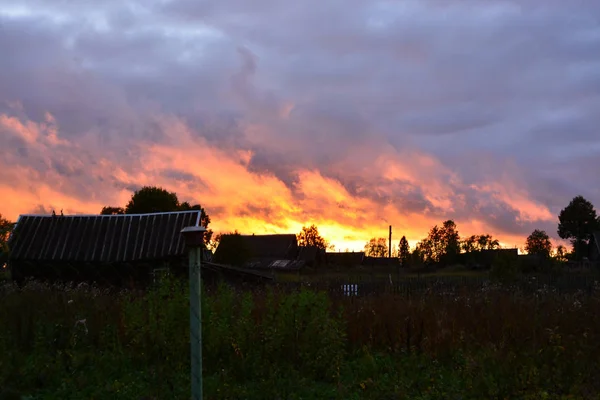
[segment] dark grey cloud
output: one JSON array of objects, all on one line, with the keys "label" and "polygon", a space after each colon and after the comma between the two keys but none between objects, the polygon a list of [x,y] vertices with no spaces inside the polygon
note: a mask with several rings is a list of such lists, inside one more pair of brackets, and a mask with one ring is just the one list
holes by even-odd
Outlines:
[{"label": "dark grey cloud", "polygon": [[[0,59],[0,114],[42,123],[50,112],[62,137],[77,145],[77,150],[56,146],[51,157],[43,149],[15,135],[2,134],[0,161],[33,169],[41,177],[63,176],[74,183],[63,190],[74,193],[93,190],[94,182],[86,181],[84,171],[103,157],[129,170],[141,170],[142,143],[166,143],[177,139],[160,121],[173,117],[183,121],[195,136],[227,151],[252,150],[249,170],[273,174],[293,190],[299,168],[313,169],[341,182],[350,193],[409,212],[422,212],[443,219],[446,212],[428,201],[426,172],[418,173],[423,183],[377,180],[377,171],[367,172],[381,154],[394,148],[400,161],[412,162],[410,152],[431,154],[459,181],[450,183],[450,176],[442,173],[432,177],[456,192],[454,219],[478,218],[501,231],[513,234],[527,234],[538,222],[522,224],[519,210],[469,187],[511,176],[532,199],[556,213],[575,195],[581,193],[600,206],[600,190],[594,186],[600,153],[600,28],[600,5],[592,1],[471,1],[408,0],[400,3],[351,1],[285,3],[272,0],[203,2],[187,0],[164,2],[53,2],[26,0],[18,7],[0,0],[0,54],[11,55]],[[101,185],[128,187],[132,184],[104,176]],[[165,176],[188,182],[193,179],[180,171],[164,171]]]},{"label": "dark grey cloud", "polygon": [[190,184],[198,184],[198,178],[189,172],[177,170],[168,169],[162,171],[162,176],[175,181],[182,182]]}]

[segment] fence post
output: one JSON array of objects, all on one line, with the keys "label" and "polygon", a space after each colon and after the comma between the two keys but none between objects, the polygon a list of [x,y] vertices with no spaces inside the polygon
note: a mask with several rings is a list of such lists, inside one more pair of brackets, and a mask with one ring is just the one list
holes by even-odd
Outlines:
[{"label": "fence post", "polygon": [[191,381],[191,395],[192,400],[202,400],[203,396],[202,391],[202,330],[201,307],[201,268],[202,250],[205,228],[201,226],[190,226],[185,228],[180,232],[184,237],[185,243],[189,253],[189,281],[190,297],[189,301],[190,317],[190,337]]}]

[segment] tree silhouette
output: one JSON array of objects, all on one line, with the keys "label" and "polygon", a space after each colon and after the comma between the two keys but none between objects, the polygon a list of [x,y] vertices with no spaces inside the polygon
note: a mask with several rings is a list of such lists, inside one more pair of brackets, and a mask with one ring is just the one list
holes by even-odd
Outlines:
[{"label": "tree silhouette", "polygon": [[491,250],[500,248],[499,241],[488,234],[484,234],[480,235],[473,235],[465,239],[461,243],[461,247],[466,253],[475,252],[473,251]]},{"label": "tree silhouette", "polygon": [[208,229],[204,235],[204,242],[207,246],[211,243],[213,231],[207,228],[211,221],[210,217],[203,208],[199,204],[191,205],[187,202],[179,203],[176,193],[170,192],[163,188],[152,186],[146,186],[134,192],[130,200],[125,208],[109,206],[104,207],[101,212],[102,215],[135,214],[142,214],[181,211],[187,211],[196,210],[201,211],[200,224]]},{"label": "tree silhouette", "polygon": [[125,214],[125,209],[121,207],[117,207],[107,206],[102,209],[100,214],[103,215],[120,215]]},{"label": "tree silhouette", "polygon": [[2,214],[0,214],[0,269],[4,264],[8,256],[8,252],[9,250],[8,245],[8,241],[10,234],[14,228],[15,224],[7,219],[3,218]]},{"label": "tree silhouette", "polygon": [[455,222],[452,220],[448,220],[443,223],[441,234],[444,247],[444,252],[443,256],[447,259],[448,262],[454,262],[457,256],[460,252],[460,237]]},{"label": "tree silhouette", "polygon": [[424,262],[443,262],[450,263],[454,262],[457,256],[460,252],[460,237],[456,225],[453,220],[447,220],[442,225],[442,227],[434,226],[429,232],[428,236],[417,244],[418,252],[423,258]]},{"label": "tree silhouette", "polygon": [[545,231],[536,229],[527,237],[526,242],[525,249],[528,254],[533,254],[542,256],[548,258],[550,255],[552,249],[552,245],[550,239],[548,235]]},{"label": "tree silhouette", "polygon": [[410,249],[409,244],[405,236],[402,236],[399,243],[398,248],[398,256],[401,262],[402,266],[407,266],[409,262],[410,258]]},{"label": "tree silhouette", "polygon": [[[413,260],[419,264],[423,263],[427,264],[439,261],[439,256],[436,252],[434,244],[434,240],[437,240],[437,227],[433,228],[428,237],[418,242],[413,253]],[[431,236],[435,236],[432,240]]]},{"label": "tree silhouette", "polygon": [[322,237],[319,233],[317,226],[313,224],[309,227],[303,227],[301,231],[297,236],[298,244],[300,246],[313,246],[325,250],[331,247],[327,240]]},{"label": "tree silhouette", "polygon": [[0,244],[6,243],[11,232],[15,224],[7,219],[5,219],[0,213]]},{"label": "tree silhouette", "polygon": [[386,238],[372,238],[366,243],[364,248],[365,252],[365,255],[372,257],[385,257],[388,253],[388,246]]},{"label": "tree silhouette", "polygon": [[567,251],[564,245],[559,245],[555,250],[554,258],[558,261],[565,262],[563,261],[567,261]]},{"label": "tree silhouette", "polygon": [[421,246],[421,242],[418,242],[415,248],[412,252],[410,258],[410,264],[413,265],[420,265],[424,264],[426,260],[422,250],[423,250]]},{"label": "tree silhouette", "polygon": [[141,214],[178,211],[180,205],[176,194],[160,187],[145,186],[139,190],[135,191],[131,199],[125,208],[125,214]]},{"label": "tree silhouette", "polygon": [[576,259],[581,260],[587,252],[589,242],[594,231],[598,230],[600,225],[596,211],[591,203],[580,195],[573,198],[569,204],[559,213],[558,235],[563,239],[569,239],[572,244]]}]

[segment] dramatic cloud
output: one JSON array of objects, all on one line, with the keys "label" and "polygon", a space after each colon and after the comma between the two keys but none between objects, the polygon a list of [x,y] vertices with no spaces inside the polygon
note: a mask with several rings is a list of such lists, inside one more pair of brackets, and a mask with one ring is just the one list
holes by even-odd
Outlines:
[{"label": "dramatic cloud", "polygon": [[596,184],[600,161],[600,5],[592,1],[443,1],[436,0],[303,2],[295,4],[263,0],[248,2],[233,0],[209,3],[188,0],[123,2],[54,2],[26,0],[16,4],[0,1],[0,212],[12,219],[25,212],[97,213],[105,205],[124,205],[137,187],[155,183],[177,192],[182,201],[200,202],[211,214],[216,231],[269,232],[298,232],[304,224],[314,223],[341,249],[360,249],[371,236],[386,236],[388,224],[393,225],[396,238],[405,233],[413,243],[424,236],[430,227],[452,217],[463,234],[492,233],[506,245],[523,245],[524,237],[537,227],[556,237],[557,213],[576,195],[581,194],[600,207],[600,186]]}]

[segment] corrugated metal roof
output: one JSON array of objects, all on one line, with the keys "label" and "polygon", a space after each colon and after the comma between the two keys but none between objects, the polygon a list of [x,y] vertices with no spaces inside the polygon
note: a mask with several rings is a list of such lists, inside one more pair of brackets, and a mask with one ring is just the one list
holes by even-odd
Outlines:
[{"label": "corrugated metal roof", "polygon": [[81,262],[120,262],[150,259],[158,259],[185,254],[185,244],[180,231],[187,226],[199,226],[201,210],[146,214],[104,215],[70,215],[66,216],[32,215],[20,215],[10,241],[10,260],[76,261]]},{"label": "corrugated metal roof", "polygon": [[301,260],[276,260],[272,261],[268,260],[257,260],[244,263],[243,268],[250,270],[268,270],[272,269],[291,270],[295,270],[300,269],[306,265],[305,261]]},{"label": "corrugated metal roof", "polygon": [[301,260],[277,260],[270,263],[267,268],[271,269],[275,269],[290,270],[300,269],[305,265],[305,261]]}]

